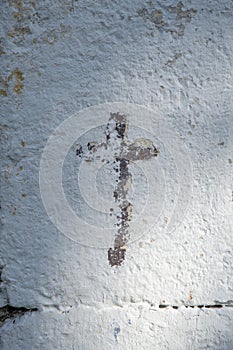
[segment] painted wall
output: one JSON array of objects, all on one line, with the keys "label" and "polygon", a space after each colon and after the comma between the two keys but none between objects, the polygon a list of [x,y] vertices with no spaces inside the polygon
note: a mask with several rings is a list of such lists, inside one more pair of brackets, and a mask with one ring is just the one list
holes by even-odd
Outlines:
[{"label": "painted wall", "polygon": [[232,167],[233,155],[233,101],[232,97],[233,5],[231,0],[177,1],[93,1],[69,0],[63,1],[1,0],[1,75],[0,79],[2,160],[1,211],[0,348],[4,350],[61,349],[71,350],[118,349],[215,349],[233,349],[232,323],[233,313],[232,255],[233,199]]}]

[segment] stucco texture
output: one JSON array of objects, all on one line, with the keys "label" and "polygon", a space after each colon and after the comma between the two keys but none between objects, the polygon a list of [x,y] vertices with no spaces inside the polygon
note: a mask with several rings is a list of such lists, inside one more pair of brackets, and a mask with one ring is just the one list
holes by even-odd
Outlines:
[{"label": "stucco texture", "polygon": [[[5,350],[63,350],[122,349],[126,350],[198,349],[233,350],[233,293],[232,270],[233,184],[232,177],[233,163],[233,72],[233,4],[232,0],[136,1],[43,0],[1,0],[0,52],[1,56],[0,93],[1,105],[1,208],[0,349]],[[60,212],[63,201],[53,203],[60,177],[70,206],[80,216],[77,226]],[[47,142],[59,136],[65,142],[45,153]],[[77,130],[77,139],[70,139],[63,123],[75,117],[75,127],[68,127],[74,138]],[[56,172],[55,166],[64,165],[63,173]],[[72,146],[63,160],[63,148]],[[167,229],[169,222],[177,222],[172,229]]]}]

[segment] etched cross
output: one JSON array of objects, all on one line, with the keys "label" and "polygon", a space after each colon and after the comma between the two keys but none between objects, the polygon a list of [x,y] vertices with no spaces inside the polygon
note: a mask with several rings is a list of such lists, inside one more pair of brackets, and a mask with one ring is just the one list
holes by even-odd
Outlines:
[{"label": "etched cross", "polygon": [[[80,145],[76,151],[76,155],[83,158],[86,161],[94,161],[99,157],[98,153],[102,149],[112,154],[112,171],[115,172],[116,178],[116,182],[113,194],[116,203],[119,210],[116,214],[116,221],[115,225],[117,230],[114,242],[114,247],[108,249],[108,261],[111,266],[120,266],[125,259],[126,245],[130,238],[129,229],[133,208],[133,204],[130,202],[128,194],[132,184],[132,175],[128,166],[138,160],[148,160],[157,156],[159,152],[153,144],[151,140],[142,138],[131,141],[127,138],[128,121],[126,116],[117,112],[118,113],[111,113],[105,132],[105,142],[100,143],[94,142],[90,142],[87,144],[88,152],[84,155],[82,146]],[[113,215],[113,208],[110,208],[110,215]]]}]

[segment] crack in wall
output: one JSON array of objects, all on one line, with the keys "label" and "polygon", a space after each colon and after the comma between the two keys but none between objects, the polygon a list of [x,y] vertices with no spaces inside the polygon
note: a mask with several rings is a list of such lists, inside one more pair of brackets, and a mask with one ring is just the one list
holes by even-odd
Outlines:
[{"label": "crack in wall", "polygon": [[4,307],[0,308],[0,326],[2,326],[7,319],[14,320],[18,317],[20,317],[26,314],[26,313],[30,313],[39,310],[36,308],[30,308],[20,307],[16,307],[9,305],[5,305]]},{"label": "crack in wall", "polygon": [[1,307],[0,308],[0,328],[4,323],[5,321],[10,319],[14,322],[17,317],[20,317],[27,313],[30,313],[39,310],[35,307],[30,308],[22,307],[17,307],[10,305],[9,297],[7,291],[5,283],[4,285],[4,280],[2,276],[3,268],[4,270],[5,265],[1,265],[3,266],[0,266],[0,292],[2,296],[4,296],[5,301],[5,305]]},{"label": "crack in wall", "polygon": [[181,307],[190,308],[198,308],[203,309],[201,308],[212,309],[217,309],[225,307],[233,307],[233,304],[231,303],[217,303],[215,304],[208,304],[190,305],[184,305],[186,304],[178,305],[173,305],[161,304],[159,305],[159,309],[164,309],[171,308],[177,310],[181,308]]}]

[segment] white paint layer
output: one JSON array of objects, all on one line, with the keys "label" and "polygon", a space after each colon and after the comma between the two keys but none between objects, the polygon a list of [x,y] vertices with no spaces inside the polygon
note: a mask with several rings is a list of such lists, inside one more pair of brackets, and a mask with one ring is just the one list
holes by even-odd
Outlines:
[{"label": "white paint layer", "polygon": [[[232,271],[233,145],[232,55],[233,1],[143,1],[58,1],[4,0],[1,6],[2,26],[0,31],[1,73],[0,79],[2,160],[1,199],[1,256],[0,309],[1,333],[0,348],[4,350],[59,349],[73,350],[110,349],[233,349],[232,329],[233,297]],[[116,123],[108,124],[112,112],[127,116],[128,129],[122,141],[116,131]],[[111,266],[108,253],[109,248],[118,250],[119,266]],[[130,174],[119,177],[120,161],[113,163],[116,158],[129,160],[126,169]],[[49,158],[43,156],[52,134],[58,139],[49,152]],[[140,152],[155,152],[154,147],[159,150],[158,156],[139,160]],[[63,212],[65,200],[74,213],[72,217]],[[57,194],[63,194],[65,199],[54,202]],[[86,152],[79,159],[80,146]],[[127,221],[121,220],[127,208]],[[114,192],[122,193],[115,201]],[[108,144],[107,131],[112,135]],[[122,241],[117,238],[120,228]],[[177,229],[168,228],[172,222]]]}]

